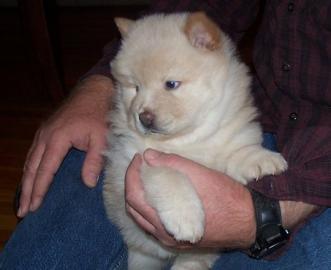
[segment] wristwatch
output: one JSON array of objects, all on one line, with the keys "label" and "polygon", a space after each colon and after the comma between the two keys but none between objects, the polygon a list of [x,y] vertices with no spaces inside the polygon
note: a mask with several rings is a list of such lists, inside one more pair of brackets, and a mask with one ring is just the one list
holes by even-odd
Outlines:
[{"label": "wristwatch", "polygon": [[283,228],[282,223],[279,201],[271,199],[249,188],[252,198],[255,210],[256,226],[256,239],[254,244],[250,248],[248,252],[249,256],[256,259],[260,259],[272,253],[277,250],[281,247],[285,245],[289,239],[290,233],[287,229]]}]

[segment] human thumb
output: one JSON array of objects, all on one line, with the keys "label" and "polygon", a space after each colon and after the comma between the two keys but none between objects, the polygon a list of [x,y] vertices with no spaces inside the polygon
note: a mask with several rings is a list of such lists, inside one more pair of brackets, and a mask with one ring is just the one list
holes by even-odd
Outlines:
[{"label": "human thumb", "polygon": [[156,167],[168,167],[174,169],[187,175],[196,174],[196,175],[201,174],[202,171],[208,170],[208,168],[195,162],[191,160],[176,154],[168,153],[161,152],[153,149],[148,149],[143,153],[143,157],[145,161],[149,166]]},{"label": "human thumb", "polygon": [[174,154],[170,154],[162,152],[150,148],[146,150],[145,151],[143,154],[144,159],[148,165],[153,166],[159,166],[176,167],[176,163],[180,162],[178,160],[179,156]]}]

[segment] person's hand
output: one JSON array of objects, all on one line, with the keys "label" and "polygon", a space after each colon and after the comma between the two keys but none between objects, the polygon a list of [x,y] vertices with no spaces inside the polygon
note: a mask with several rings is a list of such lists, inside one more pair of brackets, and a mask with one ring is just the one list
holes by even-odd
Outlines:
[{"label": "person's hand", "polygon": [[143,161],[141,155],[136,155],[132,161],[127,171],[126,180],[126,194],[127,210],[141,227],[146,231],[161,241],[164,245],[179,248],[189,248],[193,246],[206,247],[231,248],[247,248],[254,242],[256,229],[253,205],[250,193],[244,186],[236,182],[226,175],[174,154],[167,154],[158,152],[151,150],[146,150],[143,157],[147,164],[151,166],[165,166],[180,171],[188,176],[196,190],[203,204],[205,212],[205,232],[203,238],[197,244],[193,245],[188,243],[176,242],[172,236],[167,233],[160,220],[155,210],[150,206],[144,197],[144,191],[140,180],[139,173],[140,166]]},{"label": "person's hand", "polygon": [[[151,166],[165,166],[179,171],[188,176],[197,192],[203,204],[205,212],[205,232],[201,241],[194,245],[188,243],[176,242],[172,236],[168,234],[161,222],[156,212],[148,203],[145,199],[143,187],[140,178],[140,167],[143,161],[142,157],[137,154],[132,161],[127,171],[126,178],[126,194],[127,210],[138,224],[146,231],[162,242],[164,245],[179,248],[204,247],[235,248],[246,249],[255,241],[256,227],[254,210],[250,193],[246,188],[226,175],[211,169],[205,167],[192,161],[174,154],[169,154],[161,153],[150,149],[145,151],[143,157],[146,163]],[[315,211],[319,209],[317,206],[302,202],[290,201],[280,201],[280,205],[282,216],[282,223],[285,228],[292,229],[303,222]]]},{"label": "person's hand", "polygon": [[94,187],[96,183],[103,164],[102,152],[106,146],[106,137],[107,125],[106,118],[109,108],[112,85],[111,80],[103,76],[95,75],[87,78],[76,87],[73,94],[39,129],[36,134],[32,145],[27,156],[22,177],[20,203],[17,215],[21,217],[25,216],[29,211],[34,211],[40,206],[56,172],[68,151],[72,147],[88,152],[87,153],[82,170],[82,177],[85,184],[90,187]]}]

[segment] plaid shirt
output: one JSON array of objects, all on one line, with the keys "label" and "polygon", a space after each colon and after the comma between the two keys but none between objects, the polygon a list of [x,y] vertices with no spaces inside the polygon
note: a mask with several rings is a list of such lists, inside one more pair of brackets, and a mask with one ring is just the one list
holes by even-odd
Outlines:
[{"label": "plaid shirt", "polygon": [[[277,137],[278,148],[288,162],[290,168],[280,176],[267,176],[257,182],[251,183],[251,187],[270,197],[282,200],[289,200],[302,201],[323,206],[331,206],[331,19],[331,0],[298,0],[294,1],[274,0],[263,1],[253,0],[180,0],[182,1],[154,1],[151,12],[205,11],[237,43],[255,21],[259,12],[263,13],[255,40],[253,55],[253,64],[255,71],[252,89],[261,112],[261,120],[264,130],[275,133]],[[116,51],[116,46],[105,46],[105,57],[88,74],[101,74],[109,76],[109,62]]]}]

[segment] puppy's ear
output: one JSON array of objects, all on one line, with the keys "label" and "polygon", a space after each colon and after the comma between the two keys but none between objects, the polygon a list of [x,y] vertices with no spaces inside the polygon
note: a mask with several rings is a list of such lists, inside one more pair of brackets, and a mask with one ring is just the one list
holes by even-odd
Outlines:
[{"label": "puppy's ear", "polygon": [[197,48],[205,49],[213,51],[221,46],[221,33],[218,27],[212,20],[208,18],[204,12],[195,12],[188,15],[185,27],[184,26],[184,31],[192,45]]},{"label": "puppy's ear", "polygon": [[131,26],[133,25],[134,21],[126,18],[117,17],[115,18],[114,19],[115,23],[123,38],[124,37],[127,35],[127,34]]}]

